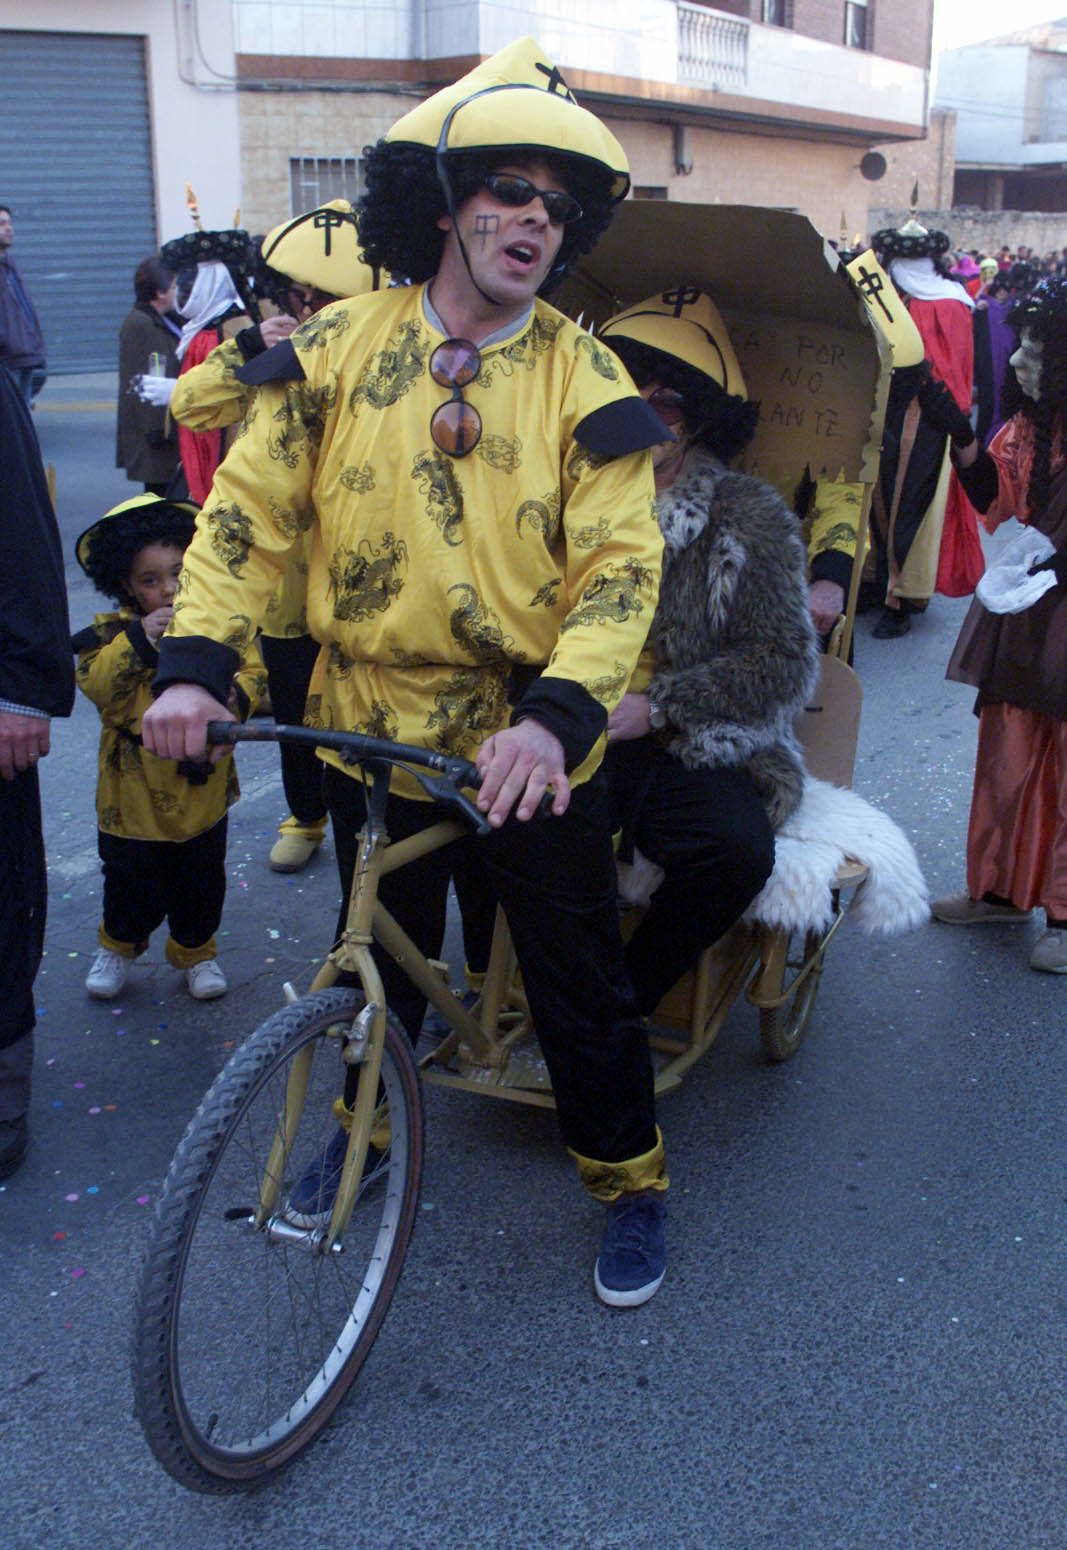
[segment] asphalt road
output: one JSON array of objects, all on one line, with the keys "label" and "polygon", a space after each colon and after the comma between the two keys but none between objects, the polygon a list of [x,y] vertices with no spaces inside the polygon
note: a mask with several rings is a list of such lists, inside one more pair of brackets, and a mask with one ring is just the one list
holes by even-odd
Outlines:
[{"label": "asphalt road", "polygon": [[[431,1089],[423,1207],[399,1295],[355,1392],[325,1436],[279,1480],[244,1497],[214,1499],[188,1494],[157,1469],[132,1418],[127,1359],[132,1289],[153,1198],[187,1117],[232,1047],[280,1002],[283,980],[305,985],[336,906],[331,853],[290,880],[269,872],[265,856],[283,805],[271,748],[241,750],[243,798],[233,812],[223,959],[232,989],[221,1003],[191,1003],[156,940],[117,1005],[89,1001],[82,986],[94,947],[99,894],[93,810],[97,716],[83,698],[42,769],[52,887],[47,952],[41,973],[32,1154],[1,1192],[3,1544],[14,1550],[113,1547],[337,1546],[361,1550],[651,1550],[662,1546],[730,1550],[1061,1550],[1064,1545],[1064,1086],[1067,980],[1030,971],[1025,957],[1039,924],[963,930],[929,925],[903,939],[870,940],[847,922],[832,946],[808,1041],[790,1064],[772,1069],[761,1058],[752,1009],[736,1006],[713,1053],[661,1107],[672,1172],[669,1275],[655,1301],[631,1315],[601,1309],[590,1290],[600,1212],[581,1195],[548,1114]],[[856,788],[896,817],[914,841],[934,893],[958,887],[975,736],[969,693],[942,678],[964,604],[938,599],[908,639],[876,643],[861,619],[856,657],[866,696]],[[112,465],[114,378],[52,380],[37,409],[44,454],[56,467],[65,550],[87,524],[134,489]],[[71,623],[87,623],[97,603],[70,558]]]}]

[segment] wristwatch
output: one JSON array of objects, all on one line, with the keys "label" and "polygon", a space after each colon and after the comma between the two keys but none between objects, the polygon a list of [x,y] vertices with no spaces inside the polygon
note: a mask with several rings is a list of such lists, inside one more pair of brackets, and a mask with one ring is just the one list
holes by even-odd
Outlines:
[{"label": "wristwatch", "polygon": [[664,707],[649,697],[649,726],[654,730],[661,730],[666,727],[668,718]]}]

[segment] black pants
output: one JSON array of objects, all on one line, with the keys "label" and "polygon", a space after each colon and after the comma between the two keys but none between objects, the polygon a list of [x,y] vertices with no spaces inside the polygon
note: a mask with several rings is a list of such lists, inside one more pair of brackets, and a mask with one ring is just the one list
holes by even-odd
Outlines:
[{"label": "black pants", "polygon": [[752,780],[743,769],[725,767],[689,770],[654,738],[646,737],[610,745],[606,766],[616,824],[629,842],[664,870],[665,878],[653,895],[648,911],[626,947],[625,959],[641,1013],[648,1015],[706,947],[719,940],[758,894],[774,867],[774,837],[766,811]]},{"label": "black pants", "polygon": [[5,1048],[32,1031],[35,1024],[34,981],[42,955],[46,914],[46,874],[37,768],[33,767],[16,774],[12,780],[0,779],[0,962],[4,969],[4,992],[0,1005],[0,1048]]},{"label": "black pants", "polygon": [[[320,649],[318,643],[307,635],[292,638],[261,636],[260,643],[275,718],[278,723],[300,726],[303,722],[309,683]],[[301,824],[311,825],[323,822],[326,812],[322,791],[322,764],[314,749],[282,744],[280,748],[283,785],[290,812]]]},{"label": "black pants", "polygon": [[[599,775],[575,790],[566,815],[521,823],[513,817],[476,846],[509,921],[526,992],[553,1085],[563,1139],[576,1153],[605,1162],[619,1162],[646,1154],[656,1146],[652,1068],[647,1041],[623,964],[605,784]],[[380,899],[427,957],[439,954],[444,932],[448,881],[454,859],[451,845],[382,879]],[[328,765],[324,782],[345,901],[354,871],[357,833],[366,814],[362,783]],[[426,1000],[377,946],[374,950],[389,1004],[414,1040],[421,1025]],[[433,804],[390,797],[387,815],[389,838],[399,840],[438,820]],[[342,930],[347,908],[343,904],[339,925]]]},{"label": "black pants", "polygon": [[98,850],[103,866],[103,926],[109,938],[143,951],[152,932],[166,919],[174,942],[185,948],[196,949],[210,940],[220,925],[225,895],[225,861],[228,822],[225,816],[209,830],[184,842],[154,841],[119,837],[98,831]]}]

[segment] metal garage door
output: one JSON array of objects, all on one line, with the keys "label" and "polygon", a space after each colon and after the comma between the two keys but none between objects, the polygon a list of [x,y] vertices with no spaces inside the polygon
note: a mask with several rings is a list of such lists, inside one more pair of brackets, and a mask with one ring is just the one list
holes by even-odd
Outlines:
[{"label": "metal garage door", "polygon": [[0,31],[0,78],[3,82],[3,112],[0,116],[0,201],[12,208],[15,231],[13,252],[42,320],[50,372],[115,369],[118,327],[132,304],[132,271],[157,246],[143,41],[140,37]]}]

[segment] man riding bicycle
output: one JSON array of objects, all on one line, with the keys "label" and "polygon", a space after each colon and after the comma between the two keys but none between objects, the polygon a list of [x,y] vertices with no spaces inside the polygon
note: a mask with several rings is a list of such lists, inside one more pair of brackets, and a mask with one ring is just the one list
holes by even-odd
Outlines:
[{"label": "man riding bicycle", "polygon": [[[611,354],[546,303],[540,294],[599,238],[629,183],[624,152],[603,124],[575,103],[556,69],[525,39],[412,110],[368,153],[359,232],[366,260],[414,283],[330,306],[242,371],[260,390],[243,435],[219,472],[189,552],[171,631],[161,644],[157,702],[145,719],[145,745],[172,758],[203,757],[207,721],[226,718],[223,689],[240,643],[254,629],[300,535],[310,529],[309,628],[321,645],[305,719],[429,746],[475,760],[484,779],[477,801],[493,829],[480,852],[507,916],[556,1099],[561,1129],[587,1189],[609,1208],[594,1284],[602,1301],[628,1307],[651,1298],[664,1277],[665,1153],[655,1121],[651,1055],[622,959],[602,758],[607,717],[625,691],[655,610],[661,553],[648,448],[669,435]],[[436,956],[444,928],[449,849],[383,879],[380,898],[425,954]],[[346,897],[366,802],[359,775],[327,752],[326,789]],[[395,775],[386,821],[394,841],[433,822],[432,806]],[[426,1002],[392,961],[377,953],[389,1004],[415,1039]],[[546,790],[552,817],[534,818]]]}]

